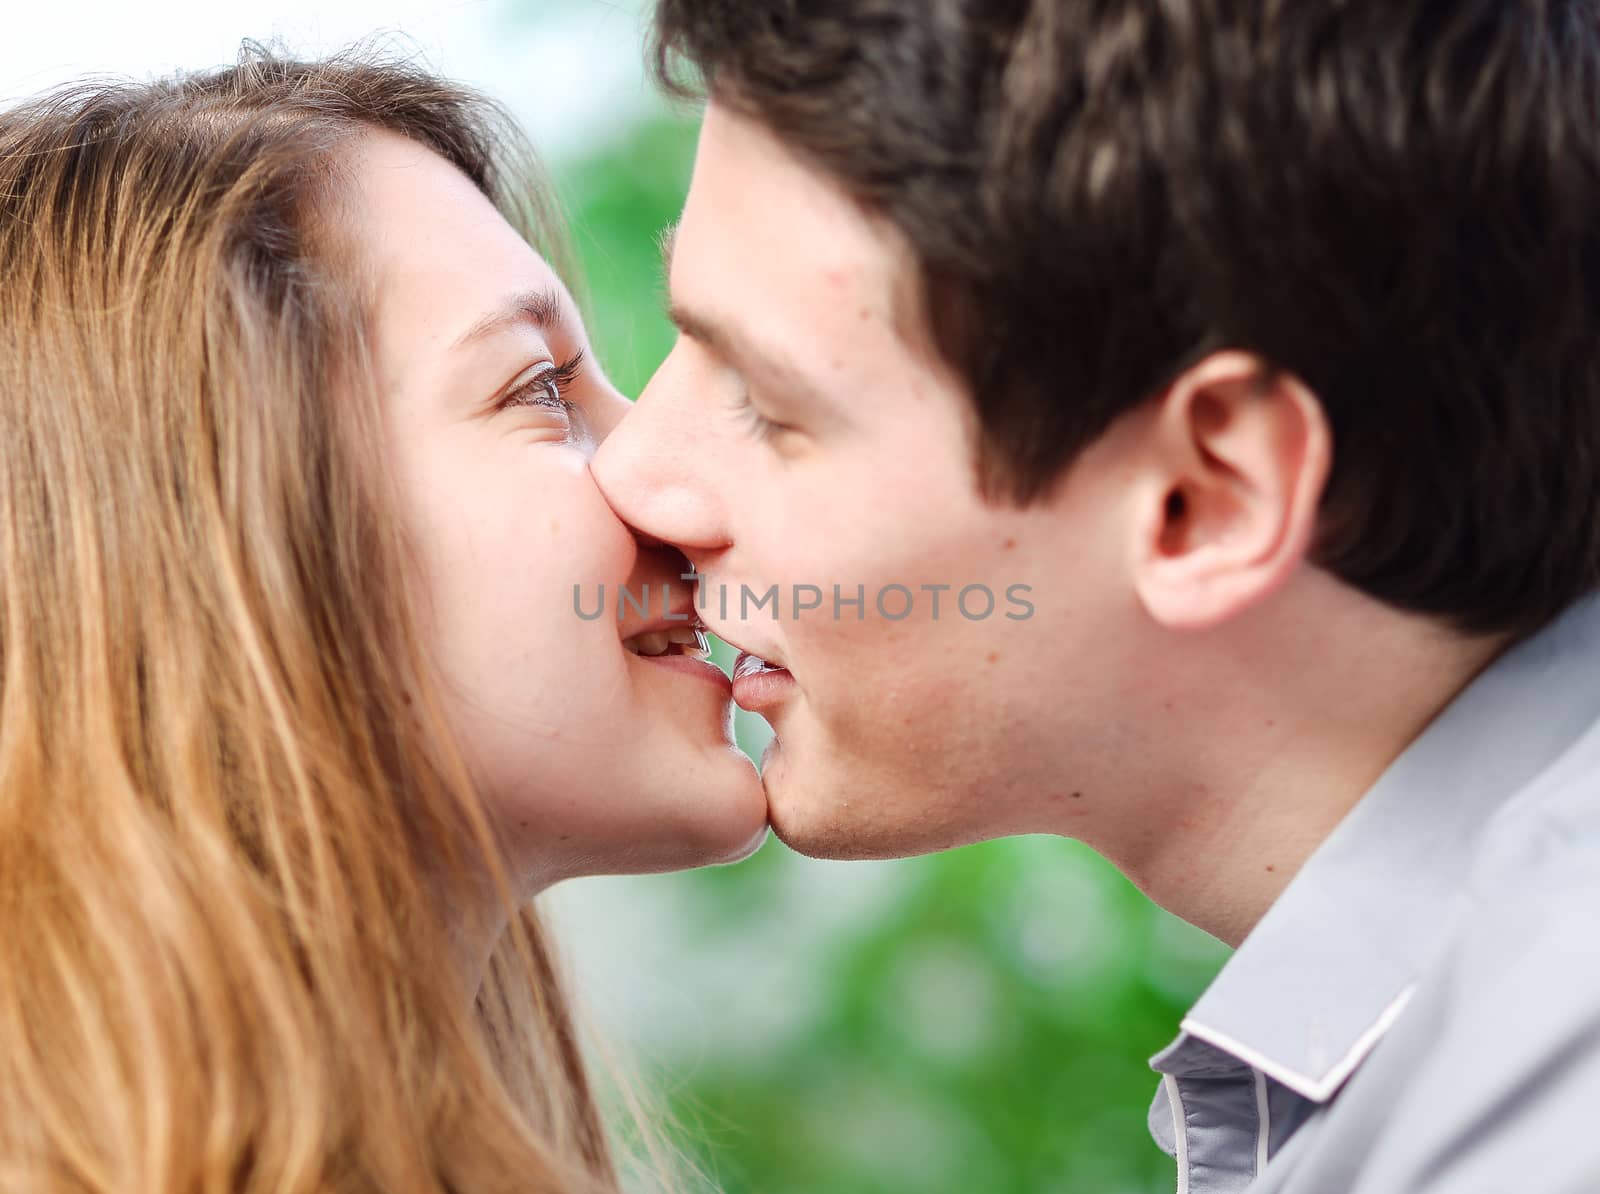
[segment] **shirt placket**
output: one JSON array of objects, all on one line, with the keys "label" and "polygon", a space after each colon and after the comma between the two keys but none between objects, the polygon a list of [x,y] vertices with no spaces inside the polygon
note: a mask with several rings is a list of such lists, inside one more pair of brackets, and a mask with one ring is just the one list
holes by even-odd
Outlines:
[{"label": "shirt placket", "polygon": [[1271,1131],[1269,1094],[1266,1080],[1248,1065],[1190,1037],[1154,1061],[1164,1077],[1154,1116],[1169,1115],[1171,1126],[1157,1135],[1165,1147],[1169,1136],[1178,1171],[1178,1194],[1236,1194],[1247,1189],[1267,1160]]}]

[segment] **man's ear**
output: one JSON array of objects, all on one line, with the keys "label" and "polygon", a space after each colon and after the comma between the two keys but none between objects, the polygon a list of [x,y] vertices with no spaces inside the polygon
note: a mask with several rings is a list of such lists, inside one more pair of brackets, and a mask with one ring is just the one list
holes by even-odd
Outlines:
[{"label": "man's ear", "polygon": [[1321,403],[1302,382],[1243,352],[1214,353],[1186,371],[1158,398],[1140,471],[1140,513],[1134,575],[1139,598],[1158,623],[1173,629],[1203,629],[1221,624],[1268,597],[1294,573],[1310,549],[1332,457],[1331,433]]}]

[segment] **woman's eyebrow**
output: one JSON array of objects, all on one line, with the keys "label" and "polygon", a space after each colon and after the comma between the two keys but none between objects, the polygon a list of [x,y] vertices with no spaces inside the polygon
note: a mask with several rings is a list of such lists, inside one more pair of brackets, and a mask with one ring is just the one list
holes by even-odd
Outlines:
[{"label": "woman's eyebrow", "polygon": [[557,328],[564,323],[564,306],[559,295],[553,288],[521,292],[511,296],[496,309],[484,315],[456,340],[452,346],[453,350],[457,350],[517,325],[527,323],[541,329]]}]

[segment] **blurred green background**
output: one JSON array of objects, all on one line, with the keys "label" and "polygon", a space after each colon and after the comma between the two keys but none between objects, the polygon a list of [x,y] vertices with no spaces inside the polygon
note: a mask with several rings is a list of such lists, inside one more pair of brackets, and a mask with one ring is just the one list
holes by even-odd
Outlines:
[{"label": "blurred green background", "polygon": [[[1173,1164],[1148,1138],[1145,1116],[1156,1085],[1146,1059],[1174,1036],[1179,1019],[1224,959],[1223,946],[1151,905],[1102,859],[1072,841],[1032,837],[984,844],[928,858],[881,864],[823,864],[802,859],[774,840],[741,866],[647,879],[584,881],[561,893],[563,919],[592,966],[579,972],[586,999],[611,1006],[601,1021],[645,1059],[650,1082],[674,1113],[679,1144],[715,1187],[736,1194],[853,1194],[857,1192],[1142,1194],[1173,1189]],[[694,114],[659,111],[639,119],[603,149],[556,163],[555,178],[570,213],[598,353],[621,389],[635,396],[673,341],[662,314],[657,234],[675,218],[687,187],[695,138]],[[759,721],[741,713],[740,742],[757,758],[767,734]],[[593,960],[608,947],[632,956]]]}]

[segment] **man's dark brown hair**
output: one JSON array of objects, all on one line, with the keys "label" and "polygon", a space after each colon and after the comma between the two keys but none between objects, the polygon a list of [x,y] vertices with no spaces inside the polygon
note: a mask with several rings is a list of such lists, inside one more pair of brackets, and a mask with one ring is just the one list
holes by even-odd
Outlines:
[{"label": "man's dark brown hair", "polygon": [[1314,559],[1346,582],[1401,608],[1440,616],[1464,630],[1529,633],[1600,582],[1600,5],[1576,0],[661,0],[657,12],[657,72],[673,90],[698,90],[752,117],[905,235],[920,261],[934,339],[968,381],[984,429],[980,471],[988,490],[1022,502],[1039,496],[1092,438],[1209,352],[1228,347],[1254,352],[1315,390],[1332,425],[1336,453]]}]

